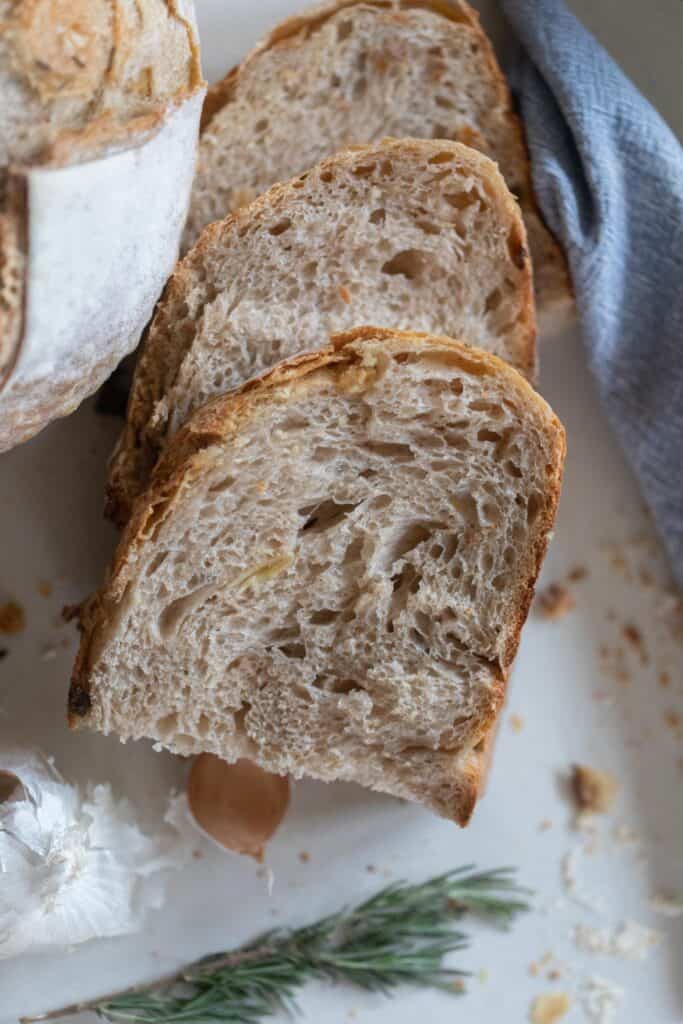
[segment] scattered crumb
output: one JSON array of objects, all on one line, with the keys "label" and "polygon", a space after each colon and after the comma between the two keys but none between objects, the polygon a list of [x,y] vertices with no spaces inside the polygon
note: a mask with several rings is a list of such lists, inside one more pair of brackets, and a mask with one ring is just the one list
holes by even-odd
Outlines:
[{"label": "scattered crumb", "polygon": [[568,579],[572,582],[580,582],[588,576],[588,571],[586,567],[582,566],[573,567],[568,574]]},{"label": "scattered crumb", "polygon": [[646,651],[642,634],[640,630],[632,623],[626,623],[622,629],[622,634],[625,640],[639,655],[642,664],[649,664],[649,657]]},{"label": "scattered crumb", "polygon": [[659,893],[650,898],[648,905],[654,912],[670,918],[675,918],[683,915],[683,898],[667,893]]},{"label": "scattered crumb", "polygon": [[531,1024],[554,1024],[564,1018],[570,1008],[571,1002],[569,997],[566,993],[559,992],[555,993],[545,993],[536,997],[531,1005],[529,1017]]},{"label": "scattered crumb", "polygon": [[666,671],[661,671],[658,676],[658,681],[659,685],[663,688],[667,688],[670,684],[670,674]]},{"label": "scattered crumb", "polygon": [[667,709],[664,713],[664,721],[668,728],[677,735],[680,735],[682,730],[681,728],[682,724],[680,714],[674,709]]},{"label": "scattered crumb", "polygon": [[555,621],[560,619],[575,607],[574,599],[567,589],[560,584],[554,583],[547,586],[539,595],[536,602],[536,609],[539,616],[545,620]]},{"label": "scattered crumb", "polygon": [[310,854],[306,851],[300,851],[298,855],[299,861],[303,864],[310,862]]},{"label": "scattered crumb", "polygon": [[557,968],[553,968],[547,972],[547,977],[549,981],[555,981],[559,980],[562,976],[561,971]]},{"label": "scattered crumb", "polygon": [[524,721],[523,717],[516,713],[512,713],[509,718],[509,724],[513,732],[519,733],[523,730],[524,726]]},{"label": "scattered crumb", "polygon": [[552,821],[549,819],[544,819],[539,823],[538,830],[542,832],[546,831],[552,828]]},{"label": "scattered crumb", "polygon": [[81,603],[76,603],[74,604],[67,604],[62,608],[61,617],[64,623],[69,623],[78,619],[81,608]]},{"label": "scattered crumb", "polygon": [[349,290],[343,285],[339,287],[339,294],[343,302],[347,305],[351,303],[351,295]]},{"label": "scattered crumb", "polygon": [[366,871],[369,873],[373,874],[377,873],[377,867],[373,864],[370,864],[366,865]]},{"label": "scattered crumb", "polygon": [[12,600],[0,606],[0,633],[8,635],[14,635],[20,633],[25,629],[26,623],[25,614],[23,608],[17,603]]},{"label": "scattered crumb", "polygon": [[51,596],[53,588],[51,582],[43,580],[39,582],[37,588],[38,592],[43,598],[47,598]]},{"label": "scattered crumb", "polygon": [[198,849],[193,849],[192,854],[193,859],[198,860],[202,859],[204,855],[202,850]]},{"label": "scattered crumb", "polygon": [[623,990],[618,986],[608,980],[598,976],[591,976],[585,981],[581,991],[581,1002],[584,1011],[589,1020],[595,1024],[611,1024],[615,1019],[617,1010],[623,998]]},{"label": "scattered crumb", "polygon": [[531,976],[536,977],[540,974],[540,966],[537,961],[533,961],[529,964],[528,971]]},{"label": "scattered crumb", "polygon": [[465,993],[466,989],[465,983],[462,979],[458,978],[452,982],[452,990],[459,994]]},{"label": "scattered crumb", "polygon": [[570,789],[577,808],[580,812],[597,813],[607,813],[613,804],[617,790],[617,783],[613,776],[585,765],[574,764],[570,779]]},{"label": "scattered crumb", "polygon": [[594,928],[584,924],[576,925],[574,932],[574,938],[577,948],[585,952],[619,957],[623,959],[642,960],[646,959],[651,949],[661,942],[661,933],[633,921],[625,921],[613,929],[608,927]]}]

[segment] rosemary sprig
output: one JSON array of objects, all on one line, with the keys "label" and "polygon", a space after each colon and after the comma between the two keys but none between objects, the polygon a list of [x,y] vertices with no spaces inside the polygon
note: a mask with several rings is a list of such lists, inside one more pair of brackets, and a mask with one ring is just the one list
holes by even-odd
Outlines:
[{"label": "rosemary sprig", "polygon": [[305,982],[315,978],[337,983],[345,982],[366,990],[386,993],[403,984],[441,989],[452,993],[462,991],[462,979],[468,973],[444,965],[444,957],[469,945],[466,936],[454,925],[466,914],[482,916],[506,928],[517,914],[528,909],[528,891],[518,886],[510,868],[475,873],[468,865],[416,885],[400,882],[388,886],[352,910],[345,909],[299,929],[273,929],[233,952],[210,955],[156,982],[36,1017],[22,1018],[22,1024],[42,1020],[54,1020],[82,1010],[94,1010],[104,1021],[152,1024],[227,1022],[231,1024],[255,1024],[277,1010],[294,1010],[294,994]]}]

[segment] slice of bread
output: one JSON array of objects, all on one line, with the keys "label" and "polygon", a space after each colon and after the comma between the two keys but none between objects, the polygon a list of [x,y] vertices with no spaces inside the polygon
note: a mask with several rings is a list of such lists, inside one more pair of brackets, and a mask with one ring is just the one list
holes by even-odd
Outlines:
[{"label": "slice of bread", "polygon": [[352,143],[366,143],[386,136],[455,139],[473,146],[496,160],[512,192],[518,196],[525,218],[536,282],[538,310],[550,320],[571,307],[571,290],[564,256],[539,215],[533,193],[528,158],[520,123],[513,110],[510,92],[476,13],[463,0],[338,0],[282,22],[247,57],[244,62],[210,90],[205,103],[199,163],[184,244],[190,246],[206,223],[223,217],[273,183],[299,174],[327,155]]},{"label": "slice of bread", "polygon": [[108,512],[120,523],[127,519],[132,498],[145,488],[155,461],[167,441],[197,406],[290,356],[316,347],[331,333],[365,323],[448,334],[501,356],[529,376],[535,369],[535,323],[531,269],[520,211],[492,161],[471,148],[448,141],[387,140],[337,154],[288,184],[276,186],[252,204],[206,230],[196,248],[180,263],[157,309],[136,370],[125,430],[113,459],[109,484]]},{"label": "slice of bread", "polygon": [[341,335],[317,352],[301,355],[200,409],[168,446],[123,535],[107,583],[81,610],[82,640],[69,697],[70,722],[128,738],[148,737],[184,756],[207,750],[230,762],[246,756],[274,773],[348,780],[421,803],[465,825],[476,798],[485,740],[496,718],[556,511],[564,456],[564,431],[553,413],[523,377],[501,360],[450,339],[367,327]]}]

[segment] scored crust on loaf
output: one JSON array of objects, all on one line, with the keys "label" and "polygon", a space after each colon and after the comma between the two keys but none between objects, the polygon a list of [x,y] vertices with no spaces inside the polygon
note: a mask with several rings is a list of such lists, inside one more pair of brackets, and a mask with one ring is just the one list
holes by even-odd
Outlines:
[{"label": "scored crust on loaf", "polygon": [[196,247],[181,261],[157,308],[137,365],[124,431],[112,461],[108,492],[108,513],[119,522],[126,522],[132,499],[144,488],[160,451],[193,410],[213,396],[234,387],[282,359],[316,347],[333,332],[365,323],[447,334],[497,354],[531,377],[535,368],[535,324],[532,277],[523,224],[518,207],[492,161],[469,147],[448,141],[387,140],[334,155],[290,183],[276,186],[233,216],[206,229]]},{"label": "scored crust on loaf", "polygon": [[528,156],[519,119],[514,111],[509,89],[475,11],[461,0],[338,0],[282,22],[236,68],[210,90],[205,103],[199,161],[184,244],[188,247],[207,223],[225,216],[273,183],[299,174],[326,155],[353,143],[366,143],[386,136],[455,139],[481,150],[498,162],[511,191],[518,196],[525,219],[535,275],[538,308],[550,323],[566,313],[571,301],[571,288],[563,252],[541,219],[534,196]]},{"label": "scored crust on loaf", "polygon": [[367,327],[337,336],[321,351],[300,355],[200,409],[170,443],[122,536],[107,583],[81,609],[82,638],[69,696],[69,722],[128,738],[150,737],[180,755],[209,751],[229,761],[248,756],[270,772],[351,781],[415,801],[465,825],[474,806],[485,743],[499,708],[556,511],[564,456],[564,430],[547,405],[518,373],[497,358],[449,339]]},{"label": "scored crust on loaf", "polygon": [[53,0],[46,2],[17,3],[12,0],[0,0],[0,169],[9,165],[63,164],[99,154],[138,134],[141,117],[155,117],[169,104],[193,92],[203,83],[192,0]]}]

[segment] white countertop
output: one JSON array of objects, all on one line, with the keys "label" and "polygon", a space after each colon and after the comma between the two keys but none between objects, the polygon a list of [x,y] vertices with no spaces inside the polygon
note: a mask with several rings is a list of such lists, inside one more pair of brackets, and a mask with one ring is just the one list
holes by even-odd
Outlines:
[{"label": "white countertop", "polygon": [[[516,865],[522,881],[536,889],[537,910],[521,919],[511,935],[474,925],[475,942],[457,963],[475,972],[467,995],[458,1001],[439,994],[407,991],[391,1001],[343,989],[310,987],[301,995],[302,1021],[311,1024],[407,1024],[419,1018],[438,1024],[460,1020],[480,1024],[526,1021],[532,998],[545,991],[567,991],[574,1001],[567,1024],[587,1020],[576,998],[588,976],[601,975],[625,990],[616,1021],[626,1024],[668,1024],[683,1020],[682,921],[655,915],[646,900],[659,892],[683,894],[683,726],[683,658],[666,625],[666,596],[641,570],[657,571],[658,558],[638,493],[602,418],[576,331],[541,346],[541,390],[567,426],[569,452],[560,515],[541,583],[564,582],[573,566],[587,567],[587,579],[569,584],[576,607],[557,623],[530,618],[517,660],[488,790],[465,832],[416,808],[345,785],[297,784],[291,813],[267,853],[276,879],[271,897],[255,864],[204,844],[202,858],[171,879],[167,907],[151,916],[146,930],[138,936],[92,943],[68,954],[0,962],[0,1024],[14,1024],[19,1014],[35,1012],[160,974],[187,959],[236,944],[274,923],[299,923],[366,895],[391,878],[419,879],[469,861],[484,867]],[[9,739],[42,746],[69,779],[109,780],[153,819],[158,817],[170,787],[183,779],[184,763],[143,743],[123,747],[115,740],[87,734],[69,735],[64,723],[64,701],[76,641],[73,628],[58,623],[61,605],[79,600],[98,583],[115,538],[100,514],[105,461],[121,422],[95,415],[90,402],[75,415],[51,427],[31,443],[0,457],[1,601],[13,597],[27,609],[27,630],[2,642],[10,651],[0,664],[0,745]],[[683,39],[683,4],[678,0],[657,0],[657,17],[643,18],[642,5],[622,0],[577,0],[572,4],[682,134],[680,47]],[[226,71],[269,24],[300,5],[284,0],[198,0],[208,76]],[[598,821],[595,837],[573,831],[562,779],[576,761],[612,772],[620,782],[614,813]],[[641,961],[580,952],[572,936],[577,924],[611,928],[627,918],[662,931],[662,943]],[[572,850],[582,891],[596,910],[577,904],[564,889],[562,863]],[[559,964],[560,979],[529,973],[529,966],[550,950]],[[639,628],[647,663],[622,634],[629,622]],[[51,596],[39,596],[39,582],[51,582]],[[639,841],[623,841],[629,829]]]}]

